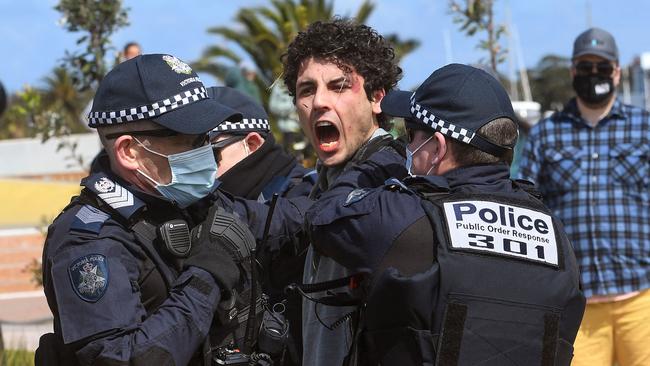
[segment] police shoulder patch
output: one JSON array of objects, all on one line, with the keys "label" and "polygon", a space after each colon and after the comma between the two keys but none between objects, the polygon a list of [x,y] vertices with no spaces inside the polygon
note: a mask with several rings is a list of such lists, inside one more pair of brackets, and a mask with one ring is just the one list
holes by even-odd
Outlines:
[{"label": "police shoulder patch", "polygon": [[359,188],[350,192],[347,197],[344,203],[343,202],[343,206],[347,207],[359,201],[360,201],[368,195],[371,191],[371,189],[365,188]]},{"label": "police shoulder patch", "polygon": [[100,254],[90,254],[85,256],[78,258],[68,267],[68,271],[73,289],[82,300],[93,303],[102,298],[108,288],[109,280],[109,269],[106,257]]}]

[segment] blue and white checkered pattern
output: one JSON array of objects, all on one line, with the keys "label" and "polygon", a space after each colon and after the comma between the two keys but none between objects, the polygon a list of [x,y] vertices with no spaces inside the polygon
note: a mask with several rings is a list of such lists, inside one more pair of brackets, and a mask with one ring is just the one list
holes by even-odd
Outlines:
[{"label": "blue and white checkered pattern", "polygon": [[609,115],[593,127],[580,117],[574,100],[569,103],[562,112],[540,122],[532,128],[520,162],[520,177],[536,182],[543,195],[546,203],[562,221],[572,243],[577,257],[585,296],[622,294],[650,288],[650,124],[648,112],[616,101]]},{"label": "blue and white checkered pattern", "polygon": [[152,118],[178,108],[181,106],[193,103],[203,99],[207,99],[208,95],[205,87],[201,87],[185,91],[160,101],[147,105],[141,106],[115,111],[101,111],[93,112],[88,115],[89,123],[89,127],[93,128],[102,125],[110,125]]},{"label": "blue and white checkered pattern", "polygon": [[424,107],[414,101],[415,92],[410,98],[411,106],[411,114],[420,121],[442,134],[467,144],[470,144],[475,135],[475,133],[465,128],[459,127],[453,124],[440,119]]},{"label": "blue and white checkered pattern", "polygon": [[239,122],[226,121],[220,124],[211,131],[216,132],[225,132],[248,131],[263,131],[267,132],[270,131],[269,121],[266,119],[258,119],[252,118],[250,119],[243,119]]}]

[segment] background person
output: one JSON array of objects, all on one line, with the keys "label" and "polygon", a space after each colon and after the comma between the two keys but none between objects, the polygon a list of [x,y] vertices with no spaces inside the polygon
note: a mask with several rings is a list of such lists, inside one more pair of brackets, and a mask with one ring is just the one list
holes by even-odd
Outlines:
[{"label": "background person", "polygon": [[261,104],[262,99],[258,88],[255,81],[257,77],[257,73],[253,64],[248,61],[242,61],[236,66],[229,68],[224,81],[226,86],[236,89],[248,95]]},{"label": "background person", "polygon": [[611,34],[599,28],[591,28],[579,35],[574,42],[571,72],[576,98],[569,101],[563,110],[540,122],[532,128],[520,164],[520,176],[537,183],[546,203],[562,221],[574,247],[580,268],[582,284],[587,301],[586,312],[576,341],[574,365],[610,365],[615,361],[621,366],[650,364],[650,349],[646,346],[650,335],[650,209],[649,177],[650,125],[647,111],[623,103],[615,96],[621,73],[616,43]]},{"label": "background person", "polygon": [[123,51],[123,61],[129,60],[133,58],[142,54],[142,50],[140,45],[138,43],[134,42],[129,42],[124,46]]}]

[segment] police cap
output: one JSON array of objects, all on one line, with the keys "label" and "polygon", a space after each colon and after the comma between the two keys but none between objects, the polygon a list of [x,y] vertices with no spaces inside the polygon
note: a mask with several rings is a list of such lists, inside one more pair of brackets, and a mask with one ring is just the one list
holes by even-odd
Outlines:
[{"label": "police cap", "polygon": [[246,134],[250,132],[260,132],[265,134],[270,132],[269,118],[267,113],[262,106],[251,97],[240,91],[230,87],[212,87],[208,88],[208,93],[210,97],[223,104],[241,113],[243,119],[236,121],[228,120],[220,124],[209,133],[211,139],[221,134]]},{"label": "police cap", "polygon": [[392,116],[404,118],[422,128],[427,128],[466,144],[470,144],[482,151],[498,156],[513,148],[513,146],[503,146],[496,144],[481,136],[476,132],[485,124],[499,118],[508,118],[514,122],[516,119],[509,96],[499,81],[484,71],[470,66],[459,64],[450,64],[435,71],[419,86],[415,92],[394,90],[389,92],[381,101],[382,112]]},{"label": "police cap", "polygon": [[204,85],[190,66],[174,56],[165,54],[149,54],[135,57],[118,65],[105,76],[98,87],[89,116],[89,127],[94,128],[149,119],[162,126],[174,131],[185,134],[199,134],[208,132],[226,120],[235,121],[241,119],[241,115],[236,111],[210,98]]}]

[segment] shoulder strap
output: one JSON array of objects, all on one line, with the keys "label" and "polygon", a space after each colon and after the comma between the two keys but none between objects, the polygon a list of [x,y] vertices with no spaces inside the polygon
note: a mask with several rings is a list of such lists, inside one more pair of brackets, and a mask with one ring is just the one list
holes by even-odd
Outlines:
[{"label": "shoulder strap", "polygon": [[269,201],[272,197],[274,193],[281,195],[288,189],[292,181],[289,177],[283,176],[276,176],[271,179],[263,189],[258,198],[258,202],[265,202]]},{"label": "shoulder strap", "polygon": [[542,194],[541,193],[534,184],[526,180],[518,179],[514,179],[516,180],[511,180],[514,186],[525,191],[530,195],[539,200],[543,199],[542,198]]},{"label": "shoulder strap", "polygon": [[[361,146],[350,161],[350,162],[357,163],[365,161],[376,152],[386,149],[391,149],[396,151],[400,156],[404,157],[406,156],[405,149],[405,145],[401,142],[394,139],[392,135],[388,134],[379,136],[372,139]],[[348,164],[344,169],[348,169],[355,164]]]},{"label": "shoulder strap", "polygon": [[[144,220],[140,220],[133,224],[130,228],[134,233],[147,255],[147,259],[152,261],[154,263],[155,267],[161,274],[167,288],[169,290],[171,289],[173,282],[177,276],[172,271],[168,265],[164,263],[163,259],[155,249],[153,244],[157,237],[156,227]],[[137,282],[141,283],[142,278],[139,278]],[[144,273],[141,270],[141,277]]]},{"label": "shoulder strap", "polygon": [[318,173],[314,168],[306,173],[295,183],[308,182],[314,185],[317,183],[318,177]]}]

